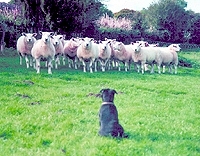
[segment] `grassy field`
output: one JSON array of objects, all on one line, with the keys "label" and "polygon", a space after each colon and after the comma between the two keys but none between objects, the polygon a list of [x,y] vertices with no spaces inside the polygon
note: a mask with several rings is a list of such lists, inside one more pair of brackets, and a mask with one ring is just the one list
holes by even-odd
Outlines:
[{"label": "grassy field", "polygon": [[[61,65],[58,70],[52,69],[53,75],[47,75],[47,70],[44,66],[39,75],[33,68],[27,69],[24,61],[22,66],[19,65],[19,59],[15,50],[7,49],[4,53],[5,55],[0,54],[0,85],[1,89],[0,104],[0,155],[5,156],[60,156],[64,155],[69,156],[143,156],[200,156],[200,61],[200,53],[191,52],[179,53],[181,58],[190,62],[194,66],[191,68],[179,67],[177,76],[168,73],[162,74],[151,74],[147,72],[143,75],[139,74],[132,70],[128,72],[114,70],[110,71],[93,73],[83,73],[81,69],[73,70]],[[102,88],[114,88],[118,93],[115,98],[115,103],[118,110],[120,122],[130,137],[126,139],[117,139],[101,137],[98,134],[99,126],[98,113],[101,103],[101,99],[97,95]]]}]

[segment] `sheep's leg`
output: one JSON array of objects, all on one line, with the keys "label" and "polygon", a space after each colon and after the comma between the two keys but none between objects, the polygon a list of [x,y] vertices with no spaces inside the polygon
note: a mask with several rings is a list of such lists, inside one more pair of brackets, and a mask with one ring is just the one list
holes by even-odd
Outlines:
[{"label": "sheep's leg", "polygon": [[29,60],[30,60],[30,65],[32,68],[33,64],[33,58],[31,56]]},{"label": "sheep's leg", "polygon": [[173,74],[171,73],[173,73],[172,69],[172,65],[170,63],[169,68],[169,73]]},{"label": "sheep's leg", "polygon": [[151,73],[154,73],[154,64],[151,64]]},{"label": "sheep's leg", "polygon": [[144,63],[141,63],[141,66],[142,74],[144,74]]},{"label": "sheep's leg", "polygon": [[95,59],[93,59],[94,67],[95,72],[97,72],[97,60]]},{"label": "sheep's leg", "polygon": [[40,58],[39,58],[37,59],[36,60],[36,69],[38,75],[40,72]]},{"label": "sheep's leg", "polygon": [[[89,67],[90,69],[90,73],[93,73],[92,64],[93,66],[94,59],[90,59]],[[95,68],[96,68],[96,67],[95,66]]]},{"label": "sheep's leg", "polygon": [[118,71],[121,71],[121,63],[118,61],[116,61],[116,65],[118,66]]},{"label": "sheep's leg", "polygon": [[174,69],[176,75],[177,73],[177,65],[174,64]]},{"label": "sheep's leg", "polygon": [[36,69],[36,61],[33,57],[33,68]]},{"label": "sheep's leg", "polygon": [[74,68],[77,69],[77,61],[78,63],[77,57],[75,57],[74,62]]},{"label": "sheep's leg", "polygon": [[147,71],[149,70],[148,65],[149,64],[145,64],[145,68],[144,66],[146,72]]},{"label": "sheep's leg", "polygon": [[27,68],[29,68],[29,60],[27,55],[25,55],[25,59]]},{"label": "sheep's leg", "polygon": [[63,61],[63,65],[65,65],[65,56],[63,56],[62,61]]},{"label": "sheep's leg", "polygon": [[165,65],[163,65],[163,73],[165,73]]},{"label": "sheep's leg", "polygon": [[57,60],[59,66],[61,64],[60,60],[60,56],[59,57],[58,55]]},{"label": "sheep's leg", "polygon": [[59,59],[58,55],[57,57],[56,55],[55,62],[55,69],[58,69]]},{"label": "sheep's leg", "polygon": [[48,74],[52,74],[51,68],[52,66],[52,59],[50,58],[48,58]]},{"label": "sheep's leg", "polygon": [[159,64],[158,64],[157,63],[158,73],[161,74],[160,67],[161,69],[161,65]]},{"label": "sheep's leg", "polygon": [[110,66],[108,65],[109,59],[106,59],[104,65],[104,72],[105,70],[107,65]]},{"label": "sheep's leg", "polygon": [[20,65],[22,65],[22,56],[20,56]]},{"label": "sheep's leg", "polygon": [[72,68],[71,65],[71,60],[68,56],[68,67],[71,68]]},{"label": "sheep's leg", "polygon": [[126,73],[127,72],[128,64],[127,62],[124,63],[125,69]]},{"label": "sheep's leg", "polygon": [[86,72],[86,63],[85,62],[81,57],[80,60],[82,62],[83,66],[83,72]]}]

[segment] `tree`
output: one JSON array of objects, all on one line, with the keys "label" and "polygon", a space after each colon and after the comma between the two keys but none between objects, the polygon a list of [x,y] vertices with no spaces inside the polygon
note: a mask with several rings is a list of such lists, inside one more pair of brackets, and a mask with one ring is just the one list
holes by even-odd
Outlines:
[{"label": "tree", "polygon": [[14,25],[16,25],[20,24],[21,18],[21,12],[18,6],[16,5],[4,3],[0,3],[0,31],[1,35],[0,42],[0,51],[3,52],[5,44],[5,36],[6,32],[15,33],[14,30]]},{"label": "tree", "polygon": [[149,27],[153,30],[155,30],[166,31],[170,36],[169,40],[179,42],[184,40],[184,34],[186,30],[187,32],[186,28],[188,28],[189,22],[190,21],[189,18],[190,17],[187,11],[184,9],[187,5],[187,3],[183,0],[159,0],[158,3],[154,3],[150,5],[148,9],[146,11],[146,20],[148,21],[149,25]]},{"label": "tree", "polygon": [[89,27],[92,22],[100,16],[101,10],[100,8],[104,5],[99,1],[97,0],[82,0],[84,1],[76,0],[34,0],[36,1],[30,0],[20,0],[21,3],[24,9],[24,19],[26,19],[26,25],[28,29],[30,26],[32,31],[38,31],[38,29],[45,30],[50,30],[62,32],[68,32],[68,33],[76,31],[83,31]]}]

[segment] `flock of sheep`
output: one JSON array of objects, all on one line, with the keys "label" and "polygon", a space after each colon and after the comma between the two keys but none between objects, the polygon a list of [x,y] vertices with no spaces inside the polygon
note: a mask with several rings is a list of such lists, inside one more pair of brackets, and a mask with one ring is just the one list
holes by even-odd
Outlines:
[{"label": "flock of sheep", "polygon": [[116,66],[120,72],[120,63],[123,62],[125,67],[125,71],[130,70],[131,63],[134,63],[134,67],[137,72],[140,72],[140,68],[142,73],[148,69],[148,66],[151,66],[151,73],[155,72],[154,71],[154,65],[157,65],[158,69],[158,73],[161,73],[160,68],[163,67],[163,74],[165,71],[165,66],[169,67],[169,72],[173,74],[173,68],[175,74],[177,73],[178,57],[177,52],[181,49],[178,44],[172,44],[167,47],[160,47],[156,44],[148,44],[148,42],[142,41],[133,42],[128,45],[123,44],[115,39],[106,39],[103,41],[96,41],[92,38],[84,37],[86,38],[72,38],[69,40],[65,40],[65,35],[60,35],[50,32],[44,32],[40,31],[39,34],[42,35],[41,39],[36,40],[36,33],[22,33],[22,34],[17,41],[17,50],[19,54],[20,58],[20,64],[22,64],[22,59],[25,58],[27,68],[29,68],[29,65],[34,67],[39,74],[40,72],[40,62],[44,60],[46,61],[46,65],[48,68],[48,74],[52,74],[51,68],[53,67],[52,62],[55,62],[55,68],[57,69],[60,62],[60,58],[62,57],[64,66],[65,64],[65,59],[68,59],[68,67],[77,69],[82,63],[83,67],[83,71],[85,72],[89,69],[91,74],[93,70],[96,72],[99,65],[102,71],[111,69]]}]

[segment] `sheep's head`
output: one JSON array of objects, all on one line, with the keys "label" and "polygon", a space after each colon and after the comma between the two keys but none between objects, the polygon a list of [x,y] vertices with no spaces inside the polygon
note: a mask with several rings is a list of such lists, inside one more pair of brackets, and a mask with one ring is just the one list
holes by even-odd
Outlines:
[{"label": "sheep's head", "polygon": [[133,46],[131,46],[133,50],[133,51],[138,52],[140,51],[142,44],[143,43],[135,43],[131,42],[131,45]]},{"label": "sheep's head", "polygon": [[99,41],[100,50],[105,51],[108,47],[109,45],[110,47],[110,42],[112,41]]},{"label": "sheep's head", "polygon": [[116,41],[113,45],[113,49],[116,51],[121,51],[122,47],[123,42],[122,44],[122,42],[118,42]]},{"label": "sheep's head", "polygon": [[74,47],[78,47],[81,43],[81,42],[79,38],[75,38],[73,36],[70,40],[71,46]]},{"label": "sheep's head", "polygon": [[148,47],[149,45],[150,44],[146,41],[136,41],[136,43],[140,44],[141,47]]},{"label": "sheep's head", "polygon": [[60,44],[62,39],[63,39],[63,36],[61,35],[55,35],[53,36],[52,37],[52,42],[54,45],[55,46],[59,45]]},{"label": "sheep's head", "polygon": [[181,50],[180,46],[179,45],[181,44],[172,44],[167,47],[171,48],[169,49],[175,51],[177,52]]},{"label": "sheep's head", "polygon": [[37,33],[32,33],[34,34],[28,33],[22,33],[23,36],[25,36],[25,39],[27,43],[33,43],[34,41],[34,37],[37,36]]},{"label": "sheep's head", "polygon": [[92,38],[86,38],[88,37],[82,39],[83,41],[83,43],[82,43],[85,49],[87,49],[87,50],[91,48],[92,44],[92,42],[95,40]]},{"label": "sheep's head", "polygon": [[42,38],[40,39],[42,39],[44,43],[46,43],[50,42],[50,39],[53,38],[54,33],[52,32],[40,32],[42,31],[38,32],[42,35]]}]

